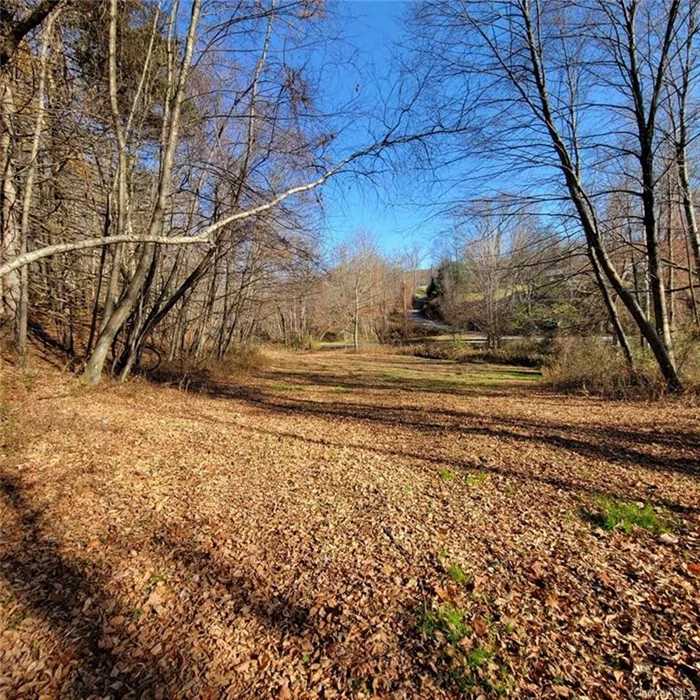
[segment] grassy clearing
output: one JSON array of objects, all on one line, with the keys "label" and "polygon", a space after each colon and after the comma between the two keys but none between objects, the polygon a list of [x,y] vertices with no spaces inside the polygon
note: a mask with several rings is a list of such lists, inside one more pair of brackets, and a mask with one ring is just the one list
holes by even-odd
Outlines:
[{"label": "grassy clearing", "polygon": [[[650,351],[637,346],[633,348],[634,370],[630,371],[619,348],[607,339],[564,337],[555,339],[509,341],[494,351],[457,339],[439,336],[420,343],[402,348],[401,352],[418,357],[456,362],[473,368],[483,363],[497,366],[492,377],[480,375],[476,380],[481,386],[495,387],[507,377],[503,364],[541,370],[537,372],[515,371],[512,376],[522,381],[544,381],[548,386],[563,393],[601,396],[618,399],[657,399],[665,395],[666,388]],[[700,345],[695,337],[680,337],[678,341],[678,366],[691,400],[700,393]]]},{"label": "grassy clearing", "polygon": [[428,371],[424,368],[417,370],[406,368],[384,371],[379,374],[380,379],[399,385],[412,383],[422,390],[439,392],[448,391],[452,388],[496,388],[511,384],[524,383],[535,384],[541,380],[541,375],[538,371],[528,370],[514,371],[508,367],[484,364],[471,366],[467,371],[463,366],[435,365]]}]

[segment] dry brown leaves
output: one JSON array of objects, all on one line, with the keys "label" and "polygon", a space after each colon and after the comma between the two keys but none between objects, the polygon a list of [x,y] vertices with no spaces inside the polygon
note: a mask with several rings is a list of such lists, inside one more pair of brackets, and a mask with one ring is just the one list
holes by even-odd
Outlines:
[{"label": "dry brown leaves", "polygon": [[[700,428],[696,410],[680,406],[616,404],[547,394],[517,375],[487,376],[484,370],[413,358],[319,353],[279,357],[264,375],[236,382],[220,376],[192,394],[139,381],[87,391],[72,377],[41,368],[33,387],[5,369],[7,453],[0,470],[0,698],[382,698],[519,697],[618,698],[663,691],[695,696],[700,650],[698,625]],[[676,543],[665,544],[645,530],[628,535],[600,530],[580,516],[600,492],[663,506],[677,520]],[[454,609],[469,631],[460,636],[445,623],[425,624]],[[465,575],[455,582],[453,565]]]}]

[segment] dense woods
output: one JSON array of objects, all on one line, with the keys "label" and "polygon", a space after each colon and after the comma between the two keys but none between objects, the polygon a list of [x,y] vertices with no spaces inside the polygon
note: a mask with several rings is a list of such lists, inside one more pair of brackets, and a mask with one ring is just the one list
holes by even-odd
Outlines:
[{"label": "dense woods", "polygon": [[[56,2],[31,35],[14,48],[3,70],[3,268],[3,328],[13,335],[20,355],[26,352],[27,328],[84,361],[87,381],[97,382],[108,358],[112,372],[124,377],[150,352],[169,355],[212,353],[222,357],[234,343],[249,340],[305,283],[316,252],[313,219],[320,203],[310,192],[344,163],[329,161],[328,149],[335,136],[315,105],[313,75],[307,75],[298,46],[304,41],[324,41],[316,32],[323,8],[309,1],[265,6],[246,2],[228,11],[223,4],[114,2]],[[12,2],[4,9],[3,30],[8,32],[41,8]]]}]

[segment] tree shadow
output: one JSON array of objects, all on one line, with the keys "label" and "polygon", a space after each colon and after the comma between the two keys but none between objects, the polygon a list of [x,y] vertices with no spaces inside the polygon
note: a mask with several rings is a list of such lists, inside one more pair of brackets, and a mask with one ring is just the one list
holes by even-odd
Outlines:
[{"label": "tree shadow", "polygon": [[[595,423],[580,425],[495,414],[484,415],[474,411],[399,405],[394,406],[371,402],[320,400],[291,396],[282,396],[279,392],[259,384],[255,385],[218,381],[210,377],[207,381],[194,385],[189,389],[217,398],[241,400],[260,409],[279,414],[304,415],[337,421],[368,423],[430,435],[452,434],[465,438],[474,436],[487,437],[512,443],[553,448],[594,460],[640,468],[660,473],[676,473],[695,478],[700,477],[700,433],[681,430],[662,433],[645,433],[622,427]],[[575,482],[558,476],[467,462],[422,454],[412,454],[406,450],[388,451],[394,456],[405,456],[442,465],[470,469],[486,469],[523,480],[546,482],[556,488],[594,493],[606,493],[605,487],[597,488],[581,480]],[[645,494],[607,492],[618,497],[639,497],[655,501],[676,512],[697,513],[700,509],[660,499],[654,495],[652,486]],[[327,386],[351,386],[371,388],[375,385],[370,377],[357,378],[349,384],[346,376],[333,375],[324,379]],[[311,386],[318,378],[316,374],[293,373],[287,374],[274,372],[275,381],[281,377],[298,382],[304,376]],[[646,449],[652,446],[670,449],[692,450],[693,454],[686,456],[653,453]],[[300,435],[282,433],[300,440],[315,441]],[[369,445],[366,449],[381,451]],[[257,431],[264,432],[262,428],[253,427]],[[334,444],[328,440],[320,444]]]},{"label": "tree shadow", "polygon": [[[335,698],[339,688],[352,688],[363,682],[367,663],[374,661],[369,646],[376,629],[371,625],[349,637],[348,633],[351,626],[355,626],[358,615],[357,611],[348,612],[332,588],[325,592],[320,590],[320,602],[309,599],[288,584],[277,582],[268,572],[265,576],[250,564],[244,574],[237,573],[241,564],[230,559],[217,554],[221,543],[213,542],[211,549],[193,544],[194,538],[190,532],[169,533],[166,528],[151,539],[152,547],[186,569],[187,576],[206,583],[213,593],[226,594],[234,609],[233,616],[244,615],[251,617],[273,636],[274,644],[286,658],[286,665],[296,662],[305,665],[301,651],[306,640],[308,647],[322,654],[330,666],[325,666],[320,684],[327,687]],[[272,678],[257,671],[249,686],[250,697],[270,697]],[[400,676],[386,682],[395,690],[415,682],[409,678]],[[304,697],[304,672],[296,676],[295,697]],[[400,608],[397,613],[403,617],[407,612]],[[403,640],[416,644],[417,639]],[[430,674],[433,670],[425,668],[424,672]],[[311,683],[319,688],[318,680]]]},{"label": "tree shadow", "polygon": [[[616,491],[604,486],[596,486],[589,482],[565,478],[540,472],[528,471],[497,465],[479,460],[456,459],[417,453],[404,449],[393,449],[362,443],[355,444],[341,443],[325,438],[314,438],[287,431],[268,429],[253,425],[245,426],[254,433],[297,440],[308,444],[346,449],[350,447],[385,456],[397,457],[435,465],[466,474],[481,472],[519,481],[525,483],[532,482],[546,485],[566,492],[584,494],[592,496],[606,496],[618,499],[630,499],[644,500],[673,512],[686,515],[700,514],[700,507],[684,505],[671,500],[657,497],[653,491]],[[215,422],[225,426],[227,422],[209,417],[198,417],[198,421]]]},{"label": "tree shadow", "polygon": [[[76,667],[62,692],[78,698],[97,694],[101,697],[140,698],[159,697],[159,691],[168,686],[173,676],[163,663],[140,644],[133,634],[126,629],[127,622],[116,626],[115,633],[119,639],[119,652],[106,647],[104,636],[105,626],[116,618],[131,619],[131,611],[124,608],[106,593],[101,573],[94,567],[80,565],[61,552],[59,540],[43,534],[41,510],[33,508],[26,499],[18,480],[6,474],[0,474],[0,494],[11,509],[21,530],[21,539],[15,547],[7,546],[7,537],[2,539],[2,557],[0,561],[0,573],[11,588],[16,600],[27,613],[44,621],[59,635]],[[136,651],[140,661],[136,662],[130,657]]]},{"label": "tree shadow", "polygon": [[[642,467],[662,472],[675,472],[700,478],[700,434],[685,431],[645,434],[622,428],[597,424],[586,426],[493,415],[486,421],[484,415],[470,411],[459,411],[436,408],[422,409],[410,406],[390,406],[365,402],[319,401],[295,397],[281,397],[277,394],[260,388],[243,385],[225,384],[210,381],[191,386],[192,390],[218,398],[243,400],[255,406],[280,413],[299,413],[323,418],[376,423],[390,427],[408,428],[423,433],[443,433],[447,431],[463,436],[479,435],[522,443],[547,445],[586,457]],[[652,454],[640,447],[653,444],[668,447],[698,450],[698,456],[685,457]]]},{"label": "tree shadow", "polygon": [[[177,526],[174,533],[167,522],[154,529],[145,546],[159,559],[183,573],[185,587],[178,592],[180,603],[174,617],[167,622],[177,628],[177,658],[166,649],[153,653],[155,629],[148,636],[139,634],[145,623],[135,626],[134,610],[106,591],[106,575],[95,565],[69,558],[61,549],[61,542],[45,532],[41,510],[31,506],[18,479],[0,472],[0,497],[7,503],[21,532],[14,546],[9,545],[7,537],[0,539],[0,573],[23,615],[43,621],[60,639],[60,648],[52,653],[52,664],[73,667],[60,690],[60,697],[140,698],[221,697],[232,682],[241,690],[235,697],[269,697],[280,680],[259,671],[244,680],[231,668],[226,666],[222,686],[207,677],[210,660],[189,632],[219,619],[210,612],[203,615],[195,599],[202,591],[215,600],[225,600],[231,608],[224,620],[243,615],[254,619],[270,632],[282,658],[290,654],[283,640],[310,640],[314,649],[324,649],[333,666],[324,670],[324,679],[349,686],[360,673],[338,640],[341,622],[329,623],[338,611],[327,606],[319,612],[311,609],[312,602],[264,577],[253,565],[232,567],[230,562],[217,557],[214,552],[196,544],[195,533]],[[109,546],[126,554],[134,544],[127,536],[114,535]],[[259,658],[263,646],[252,655]],[[186,690],[182,679],[188,678]],[[21,684],[34,679],[23,678]],[[323,629],[317,624],[324,619]]]}]

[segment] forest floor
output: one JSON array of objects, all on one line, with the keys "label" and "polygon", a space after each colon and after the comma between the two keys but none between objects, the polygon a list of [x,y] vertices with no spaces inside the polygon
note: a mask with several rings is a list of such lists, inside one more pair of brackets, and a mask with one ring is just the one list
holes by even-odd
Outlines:
[{"label": "forest floor", "polygon": [[633,404],[558,395],[545,389],[533,371],[396,356],[321,352],[274,355],[272,365],[244,378],[211,376],[184,389],[139,380],[89,389],[71,375],[39,366],[25,375],[3,368],[2,423],[5,455],[0,464],[0,698],[445,698],[498,696],[548,698],[697,697],[700,651],[700,424],[698,408],[679,403]]}]

